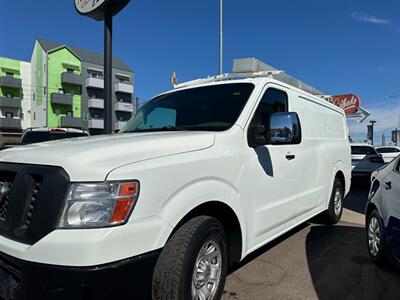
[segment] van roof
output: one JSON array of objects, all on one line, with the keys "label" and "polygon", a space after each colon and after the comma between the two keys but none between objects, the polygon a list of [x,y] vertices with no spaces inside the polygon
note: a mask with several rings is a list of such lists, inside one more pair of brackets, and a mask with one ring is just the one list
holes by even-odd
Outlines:
[{"label": "van roof", "polygon": [[325,93],[300,80],[289,75],[285,72],[263,62],[255,58],[245,58],[241,59],[235,59],[233,65],[233,72],[214,76],[210,76],[206,78],[198,79],[174,85],[176,89],[187,86],[194,86],[207,83],[231,80],[247,78],[268,78],[277,80],[290,86],[295,87],[305,92],[315,96],[325,96]]},{"label": "van roof", "polygon": [[[182,90],[187,89],[207,86],[214,85],[226,84],[241,83],[252,83],[256,85],[263,84],[271,83],[275,83],[295,91],[300,94],[305,98],[313,99],[313,101],[320,103],[340,113],[344,113],[344,111],[337,106],[328,101],[327,98],[320,96],[312,94],[308,91],[300,88],[296,86],[290,84],[282,80],[277,79],[273,76],[279,74],[284,71],[262,71],[264,72],[244,73],[232,73],[220,75],[215,76],[202,79],[199,79],[179,84],[174,85],[175,90]],[[164,93],[160,95],[171,92],[171,91]]]}]

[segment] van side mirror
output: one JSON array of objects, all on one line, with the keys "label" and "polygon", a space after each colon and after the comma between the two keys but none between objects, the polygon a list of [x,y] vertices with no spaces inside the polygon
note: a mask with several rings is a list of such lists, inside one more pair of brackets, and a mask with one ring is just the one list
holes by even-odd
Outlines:
[{"label": "van side mirror", "polygon": [[271,115],[269,134],[270,138],[270,143],[274,145],[283,144],[297,144],[301,142],[301,131],[300,122],[297,113],[291,112],[278,112],[280,113],[275,113]]},{"label": "van side mirror", "polygon": [[251,125],[248,132],[248,142],[250,147],[256,147],[261,145],[265,145],[267,143],[266,132],[266,128],[264,125],[258,124],[256,125]]}]

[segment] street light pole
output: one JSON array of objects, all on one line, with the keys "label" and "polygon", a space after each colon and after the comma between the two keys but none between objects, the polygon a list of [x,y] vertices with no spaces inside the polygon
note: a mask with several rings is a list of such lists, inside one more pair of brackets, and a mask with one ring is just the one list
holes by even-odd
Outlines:
[{"label": "street light pole", "polygon": [[104,134],[112,134],[112,72],[112,18],[112,12],[109,8],[105,10],[104,29],[104,88]]},{"label": "street light pole", "polygon": [[219,74],[222,75],[223,73],[223,0],[220,0],[220,14],[219,18],[220,20],[219,41]]},{"label": "street light pole", "polygon": [[373,120],[370,121],[371,125],[371,138],[372,136],[371,141],[371,145],[374,146],[374,124],[377,122]]},{"label": "street light pole", "polygon": [[94,1],[82,0],[74,0],[76,10],[80,14],[91,18],[97,21],[104,21],[104,134],[111,134],[113,130],[112,121],[113,117],[112,106],[113,106],[112,99],[112,31],[113,17],[121,11],[131,0],[98,0]]}]

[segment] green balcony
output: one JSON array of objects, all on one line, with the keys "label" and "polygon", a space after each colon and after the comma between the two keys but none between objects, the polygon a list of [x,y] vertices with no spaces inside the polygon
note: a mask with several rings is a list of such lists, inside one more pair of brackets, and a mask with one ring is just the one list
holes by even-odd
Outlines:
[{"label": "green balcony", "polygon": [[4,129],[13,130],[20,130],[21,128],[21,121],[20,119],[10,118],[0,118],[0,127],[3,131]]},{"label": "green balcony", "polygon": [[61,83],[64,84],[68,84],[82,86],[83,82],[84,81],[82,76],[74,73],[72,72],[65,72],[61,74]]},{"label": "green balcony", "polygon": [[68,94],[56,93],[52,93],[51,96],[51,104],[63,105],[68,106],[72,106],[73,102],[73,96]]},{"label": "green balcony", "polygon": [[0,87],[4,87],[21,89],[22,87],[22,83],[21,79],[12,77],[10,76],[1,76],[0,79]]},{"label": "green balcony", "polygon": [[12,98],[5,96],[7,97],[0,97],[0,108],[5,108],[20,109],[21,107],[21,101],[20,99],[16,99]]}]

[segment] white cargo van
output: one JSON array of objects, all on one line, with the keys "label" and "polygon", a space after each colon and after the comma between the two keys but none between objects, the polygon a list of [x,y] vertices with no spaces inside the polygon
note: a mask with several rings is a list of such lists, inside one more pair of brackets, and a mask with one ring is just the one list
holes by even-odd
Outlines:
[{"label": "white cargo van", "polygon": [[305,221],[321,213],[326,224],[335,224],[341,219],[343,198],[349,190],[351,182],[351,158],[345,114],[341,109],[313,94],[285,82],[283,73],[275,71],[253,73],[249,72],[213,77],[184,84],[151,100],[130,120],[120,134],[56,141],[6,150],[0,153],[0,296],[5,299],[139,299],[151,296],[155,299],[220,299],[228,268],[262,246]]}]

